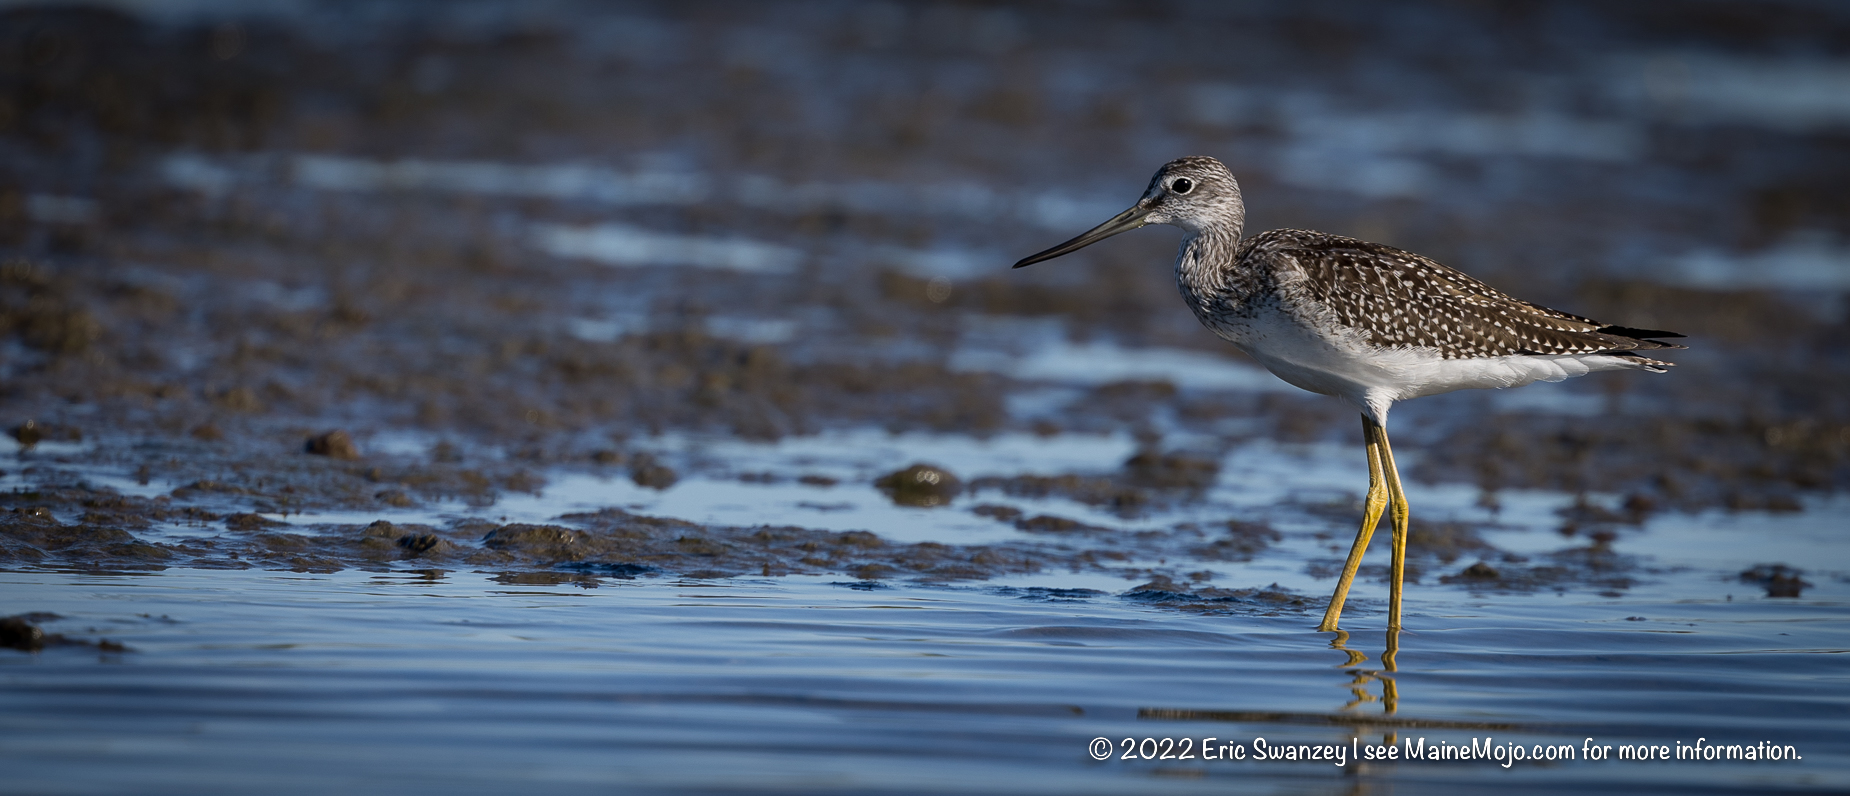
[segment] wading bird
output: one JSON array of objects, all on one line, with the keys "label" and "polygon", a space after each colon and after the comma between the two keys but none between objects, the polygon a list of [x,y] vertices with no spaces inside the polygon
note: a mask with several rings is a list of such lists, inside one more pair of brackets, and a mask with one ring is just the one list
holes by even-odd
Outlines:
[{"label": "wading bird", "polygon": [[1015,269],[1061,256],[1117,234],[1155,223],[1179,227],[1186,232],[1174,268],[1180,294],[1201,323],[1288,383],[1315,393],[1337,396],[1361,412],[1370,478],[1361,525],[1319,630],[1335,631],[1346,597],[1383,510],[1389,511],[1393,530],[1388,627],[1399,630],[1409,511],[1384,425],[1393,402],[1468,388],[1505,388],[1611,370],[1663,372],[1672,365],[1636,353],[1684,347],[1651,339],[1683,337],[1674,333],[1609,325],[1516,299],[1434,260],[1384,245],[1314,231],[1279,229],[1243,239],[1244,204],[1235,178],[1221,162],[1209,157],[1184,157],[1161,167],[1136,205],[1078,237],[1015,263]]}]

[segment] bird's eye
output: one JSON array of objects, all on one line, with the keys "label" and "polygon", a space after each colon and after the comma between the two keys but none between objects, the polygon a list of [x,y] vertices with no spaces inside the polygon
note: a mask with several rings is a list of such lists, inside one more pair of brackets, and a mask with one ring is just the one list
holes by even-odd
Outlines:
[{"label": "bird's eye", "polygon": [[1186,177],[1176,179],[1170,184],[1171,191],[1177,194],[1186,194],[1190,192],[1194,186],[1193,181]]}]

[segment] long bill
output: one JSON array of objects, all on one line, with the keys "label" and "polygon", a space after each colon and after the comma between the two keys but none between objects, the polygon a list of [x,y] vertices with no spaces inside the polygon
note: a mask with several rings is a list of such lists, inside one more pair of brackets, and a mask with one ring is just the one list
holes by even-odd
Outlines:
[{"label": "long bill", "polygon": [[1150,213],[1150,209],[1140,206],[1134,206],[1100,225],[1070,240],[1042,252],[1032,255],[1017,262],[1012,268],[1020,268],[1039,262],[1059,257],[1115,235],[1145,226],[1145,217]]}]

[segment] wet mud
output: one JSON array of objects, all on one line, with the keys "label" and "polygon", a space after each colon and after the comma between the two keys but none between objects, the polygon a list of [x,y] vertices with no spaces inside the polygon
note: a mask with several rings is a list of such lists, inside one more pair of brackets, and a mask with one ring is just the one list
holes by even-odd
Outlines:
[{"label": "wet mud", "polygon": [[1782,564],[1760,564],[1740,573],[1739,580],[1743,583],[1752,584],[1764,588],[1767,597],[1788,598],[1798,598],[1803,596],[1803,591],[1813,585],[1802,578],[1802,571]]},{"label": "wet mud", "polygon": [[1167,577],[1158,577],[1150,582],[1134,587],[1125,594],[1127,598],[1146,603],[1193,613],[1255,613],[1268,616],[1305,614],[1323,608],[1317,601],[1282,589],[1275,584],[1265,588],[1229,589],[1193,584],[1179,584]]},{"label": "wet mud", "polygon": [[[1202,504],[1233,445],[1256,440],[1359,443],[1353,412],[1330,399],[1278,390],[1193,388],[1189,381],[1024,372],[1034,352],[1094,344],[1210,355],[1234,369],[1252,365],[1199,328],[1173,295],[1165,238],[1013,273],[1007,263],[1115,212],[1161,159],[1198,151],[1227,159],[1246,184],[1255,227],[1295,225],[1363,235],[1436,256],[1529,299],[1617,323],[1685,332],[1691,347],[1671,375],[1603,374],[1547,389],[1572,411],[1462,394],[1397,407],[1396,444],[1420,453],[1408,476],[1481,488],[1622,495],[1619,509],[1586,502],[1560,520],[1567,549],[1542,562],[1496,550],[1466,523],[1414,525],[1409,575],[1475,589],[1623,588],[1634,568],[1610,544],[1655,514],[1709,510],[1789,512],[1850,485],[1850,309],[1840,292],[1680,282],[1631,265],[1682,256],[1668,240],[1757,256],[1808,230],[1850,234],[1840,132],[1637,121],[1651,145],[1615,163],[1469,151],[1433,157],[1436,189],[1366,196],[1280,170],[1278,153],[1305,134],[1286,95],[1240,93],[1241,122],[1110,79],[1055,102],[1036,78],[1103,57],[1115,74],[1169,74],[1190,98],[1280,69],[1332,87],[1391,51],[1263,48],[1310,18],[1360,36],[1374,12],[1359,3],[1343,21],[1288,11],[1238,23],[1149,22],[1135,4],[1095,8],[1089,25],[1162,46],[1066,45],[1021,33],[1062,22],[1057,7],[1020,6],[1017,31],[974,56],[964,35],[918,42],[841,17],[785,19],[749,5],[719,5],[727,14],[648,8],[660,28],[703,39],[784,27],[797,44],[783,56],[689,61],[679,48],[578,42],[569,19],[456,34],[406,16],[372,34],[311,35],[280,20],[158,23],[99,8],[11,8],[0,14],[0,139],[0,421],[21,449],[3,468],[20,484],[0,500],[0,554],[6,565],[138,570],[177,566],[322,570],[412,562],[507,571],[507,577],[616,577],[593,572],[774,575],[823,572],[940,581],[1059,569],[1131,572],[1169,558],[1246,562],[1282,539],[1265,521],[1176,521],[1165,513]],[[1027,534],[1003,545],[898,544],[872,532],[695,524],[612,509],[535,524],[284,524],[277,516],[331,511],[380,513],[537,494],[562,472],[610,473],[662,492],[703,473],[659,451],[663,434],[773,440],[848,428],[988,435],[1131,432],[1141,451],[1112,469],[1049,469],[967,477],[910,457],[885,463],[875,483],[898,505],[968,512]],[[547,230],[616,223],[683,241],[762,242],[706,264],[616,263],[547,246]],[[1613,31],[1668,25],[1688,42],[1740,42],[1733,27],[1621,7],[1595,16]],[[1273,55],[1241,68],[1172,39],[1194,27]],[[508,188],[511,174],[599,167],[598,190]],[[1210,605],[1271,598],[1151,580],[1159,604]],[[1483,70],[1434,67],[1406,90],[1448,96],[1507,93],[1453,77]],[[1147,525],[1134,531],[1002,500],[1068,501]],[[877,52],[887,62],[878,88],[831,77]],[[837,483],[799,467],[740,476],[746,483]],[[1339,500],[1319,517],[1345,542],[1359,508]],[[934,84],[936,70],[964,63],[990,79]],[[145,497],[92,483],[99,471],[129,474]],[[1815,30],[1850,31],[1850,22],[1813,8]],[[154,527],[211,529],[186,540],[153,539]],[[802,121],[777,110],[813,102],[833,110]],[[1755,580],[1797,593],[1797,573]]]},{"label": "wet mud", "polygon": [[[1024,530],[1048,538],[981,545],[893,542],[867,530],[839,532],[784,526],[732,527],[641,515],[614,508],[559,516],[559,524],[495,523],[469,519],[437,525],[376,521],[366,525],[290,524],[248,512],[218,515],[203,511],[167,509],[168,502],[92,492],[83,502],[95,508],[78,523],[60,523],[42,506],[15,507],[0,519],[0,563],[88,571],[153,571],[172,566],[226,569],[260,568],[312,572],[395,566],[506,571],[506,577],[627,578],[673,574],[698,578],[838,574],[865,580],[901,579],[924,584],[984,580],[1004,575],[1050,572],[1102,573],[1126,578],[1165,572],[1180,577],[1177,568],[1139,563],[1139,559],[1249,560],[1279,535],[1265,526],[1238,522],[1207,530],[1192,523],[1128,533],[1050,515],[1004,515]],[[174,541],[144,542],[117,526],[188,522],[219,533]],[[1195,580],[1211,579],[1213,573],[1199,572]]]}]

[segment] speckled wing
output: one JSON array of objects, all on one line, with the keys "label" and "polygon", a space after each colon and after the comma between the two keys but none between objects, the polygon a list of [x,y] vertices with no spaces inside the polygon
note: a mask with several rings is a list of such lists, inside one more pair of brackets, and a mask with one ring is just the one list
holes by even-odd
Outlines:
[{"label": "speckled wing", "polygon": [[1304,280],[1280,293],[1297,293],[1325,307],[1340,323],[1365,333],[1370,344],[1386,347],[1420,347],[1438,350],[1446,359],[1527,355],[1616,354],[1683,347],[1646,338],[1683,336],[1675,333],[1614,326],[1516,299],[1447,266],[1396,248],[1345,237],[1298,230],[1279,230],[1256,237],[1248,256],[1274,258],[1273,269],[1295,267]]}]

